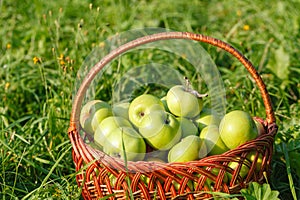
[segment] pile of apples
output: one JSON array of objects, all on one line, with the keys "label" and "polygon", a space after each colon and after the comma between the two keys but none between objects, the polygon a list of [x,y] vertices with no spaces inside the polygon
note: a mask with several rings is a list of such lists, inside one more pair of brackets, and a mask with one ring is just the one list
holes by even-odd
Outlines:
[{"label": "pile of apples", "polygon": [[220,120],[211,109],[203,107],[203,99],[207,95],[202,95],[188,87],[184,85],[175,85],[169,89],[166,95],[162,98],[149,94],[143,94],[135,98],[130,102],[113,105],[101,100],[94,100],[90,101],[83,106],[80,117],[80,125],[85,132],[93,137],[96,147],[110,156],[128,160],[129,161],[138,161],[185,162],[200,159],[208,155],[212,155],[221,154],[242,144],[257,137],[265,132],[263,125],[254,119],[246,112],[239,110],[235,110],[228,113]]}]

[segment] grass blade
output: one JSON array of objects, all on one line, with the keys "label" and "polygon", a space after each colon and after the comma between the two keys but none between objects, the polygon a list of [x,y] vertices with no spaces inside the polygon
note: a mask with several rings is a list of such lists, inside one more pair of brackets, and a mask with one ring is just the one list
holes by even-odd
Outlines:
[{"label": "grass blade", "polygon": [[72,147],[73,146],[68,146],[70,147],[66,149],[58,159],[54,165],[52,167],[47,175],[43,180],[40,186],[36,189],[32,191],[22,198],[22,200],[28,199],[31,195],[37,191],[39,191],[46,183],[51,175],[55,169],[59,164],[59,163],[71,149]]},{"label": "grass blade", "polygon": [[131,188],[131,182],[129,177],[128,162],[126,152],[125,145],[123,137],[124,131],[123,133],[123,128],[122,130],[122,147],[124,159],[125,164],[125,168],[127,176],[126,179],[127,179],[127,183],[129,187],[129,196],[131,200],[134,200],[133,194]]},{"label": "grass blade", "polygon": [[286,164],[286,168],[288,176],[290,189],[294,200],[297,200],[297,197],[295,189],[294,183],[291,172],[290,157],[289,159],[288,149],[286,145],[286,143],[282,143],[282,148],[285,158]]}]

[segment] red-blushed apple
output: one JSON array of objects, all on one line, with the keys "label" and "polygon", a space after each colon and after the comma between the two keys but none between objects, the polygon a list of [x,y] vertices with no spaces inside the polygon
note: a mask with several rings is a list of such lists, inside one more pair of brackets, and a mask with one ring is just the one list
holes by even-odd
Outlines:
[{"label": "red-blushed apple", "polygon": [[205,157],[207,154],[206,147],[204,141],[199,138],[200,137],[193,135],[191,135],[184,138],[178,143],[171,148],[168,154],[168,162],[184,162],[196,160]]},{"label": "red-blushed apple", "polygon": [[104,145],[105,141],[105,137],[111,132],[115,129],[119,127],[129,127],[133,128],[132,124],[126,119],[122,117],[116,116],[110,116],[102,120],[102,121],[98,126],[95,131],[94,137],[94,141],[98,144],[102,146]]},{"label": "red-blushed apple", "polygon": [[117,116],[122,117],[128,120],[129,120],[129,117],[128,112],[130,103],[128,102],[121,102],[123,103],[119,103],[112,106],[112,111],[114,116]]},{"label": "red-blushed apple", "polygon": [[[126,154],[127,161],[140,161],[144,160],[146,150],[146,146],[145,142],[138,132],[133,128],[129,127],[118,127],[110,132],[107,136],[105,140],[105,142],[103,146],[103,151],[107,154],[113,157],[121,158],[121,159],[125,160],[125,156]],[[123,145],[124,143],[124,147],[123,149]]]},{"label": "red-blushed apple", "polygon": [[93,135],[96,128],[99,123],[105,118],[109,116],[112,116],[112,111],[111,107],[107,102],[100,100],[92,100],[88,102],[82,107],[82,109],[80,115],[80,124],[83,130],[87,133]]},{"label": "red-blushed apple", "polygon": [[258,134],[258,131],[255,123],[250,114],[244,111],[239,110],[235,110],[226,114],[222,119],[220,123],[219,130],[221,138],[224,143],[229,149],[233,149],[244,143],[253,139],[257,138]]},{"label": "red-blushed apple", "polygon": [[180,125],[177,119],[171,114],[162,110],[153,110],[148,114],[144,117],[139,128],[140,133],[145,139],[148,144],[155,149],[162,150],[167,150],[174,146],[180,140],[181,136],[181,130]]},{"label": "red-blushed apple", "polygon": [[191,118],[195,117],[199,114],[202,109],[203,105],[203,100],[190,92],[182,85],[176,85],[169,89],[167,93],[166,99],[168,108],[169,108],[170,112],[177,116]]},{"label": "red-blushed apple", "polygon": [[182,138],[184,138],[190,135],[197,135],[199,134],[197,126],[195,125],[193,121],[187,118],[183,117],[178,117],[177,120],[179,121],[182,133]]},{"label": "red-blushed apple", "polygon": [[154,96],[150,94],[143,94],[137,97],[130,103],[128,113],[130,121],[137,127],[140,127],[142,122],[143,118],[148,115],[151,111],[156,110],[164,110],[164,106],[161,100],[155,96]]},{"label": "red-blushed apple", "polygon": [[199,137],[205,142],[207,148],[208,154],[209,155],[216,155],[221,154],[229,150],[228,148],[223,142],[220,136],[218,126],[214,125],[209,125],[202,129],[202,130]]}]

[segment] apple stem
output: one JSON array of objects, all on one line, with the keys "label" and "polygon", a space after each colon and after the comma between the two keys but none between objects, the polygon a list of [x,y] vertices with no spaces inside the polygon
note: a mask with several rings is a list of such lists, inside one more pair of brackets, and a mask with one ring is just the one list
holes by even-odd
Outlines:
[{"label": "apple stem", "polygon": [[185,91],[189,91],[190,90],[190,86],[191,84],[188,78],[186,76],[184,77],[185,81]]},{"label": "apple stem", "polygon": [[197,91],[192,89],[191,86],[191,84],[188,78],[186,76],[184,77],[185,81],[185,91],[186,91],[194,95],[198,98],[200,98],[207,97],[208,95],[207,93],[203,94],[201,94]]}]

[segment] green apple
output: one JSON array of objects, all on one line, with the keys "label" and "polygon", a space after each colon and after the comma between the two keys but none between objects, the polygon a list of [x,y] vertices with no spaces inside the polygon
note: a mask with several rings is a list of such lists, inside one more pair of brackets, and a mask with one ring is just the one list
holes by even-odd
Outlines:
[{"label": "green apple", "polygon": [[256,125],[258,130],[258,134],[259,136],[265,134],[266,132],[264,125],[260,122],[254,118],[254,121]]},{"label": "green apple", "polygon": [[117,181],[117,177],[112,174],[109,174],[109,178],[111,186],[114,187]]},{"label": "green apple", "polygon": [[161,98],[161,100],[164,106],[165,111],[170,112],[168,106],[167,105],[166,96],[165,96]]},{"label": "green apple", "polygon": [[183,117],[178,117],[177,120],[179,121],[182,133],[182,138],[185,138],[186,136],[193,135],[198,135],[198,130],[197,126],[193,123],[193,121],[187,118]]},{"label": "green apple", "polygon": [[[181,183],[179,183],[174,180],[173,179],[172,183],[177,191],[179,190],[181,185],[179,184]],[[191,191],[193,191],[194,187],[193,182],[192,180],[189,180],[186,185],[188,186]],[[176,175],[181,179],[182,179],[182,175]]]},{"label": "green apple", "polygon": [[100,145],[103,146],[105,142],[105,137],[113,130],[119,127],[131,127],[133,128],[132,124],[126,119],[122,117],[116,116],[110,116],[106,118],[98,125],[98,126],[95,131],[94,138],[95,142]]},{"label": "green apple", "polygon": [[203,101],[202,98],[199,98],[190,92],[182,85],[176,85],[169,89],[167,93],[166,99],[168,108],[169,108],[170,112],[177,116],[183,117],[192,118],[198,115],[202,109],[203,105]]},{"label": "green apple", "polygon": [[204,140],[206,145],[207,149],[209,155],[216,155],[221,154],[229,150],[228,148],[223,142],[220,136],[218,126],[214,125],[209,125],[202,129],[202,130],[199,137],[203,140]]},{"label": "green apple", "polygon": [[100,100],[94,100],[87,102],[82,108],[80,115],[80,124],[84,131],[92,135],[93,135],[96,128],[99,123],[105,118],[112,115],[112,111],[111,107],[107,102]]},{"label": "green apple", "polygon": [[145,160],[148,161],[152,161],[167,162],[167,158],[168,152],[167,150],[155,150],[151,152],[148,152],[146,155],[146,156]]},{"label": "green apple", "polygon": [[197,117],[196,116],[194,120],[200,131],[205,127],[211,124],[219,126],[220,120],[217,116],[212,110],[207,108],[203,108],[199,115]]},{"label": "green apple", "polygon": [[181,136],[181,130],[180,125],[177,119],[172,114],[168,113],[163,110],[155,110],[153,111],[152,111],[144,117],[139,128],[139,132],[145,139],[148,144],[155,149],[163,150],[167,150],[174,146],[180,140]]},{"label": "green apple", "polygon": [[110,182],[110,186],[111,184],[112,188],[120,187],[121,185],[120,181],[117,186],[117,177],[113,174],[109,172],[108,171],[108,175]]},{"label": "green apple", "polygon": [[89,176],[90,180],[93,180],[95,174],[96,177],[100,176],[99,175],[99,169],[98,168],[94,168],[94,170],[92,171],[95,171],[90,173],[90,178]]},{"label": "green apple", "polygon": [[[117,157],[122,159],[124,160],[126,154],[127,161],[140,161],[144,159],[146,150],[146,145],[144,140],[143,139],[135,129],[131,127],[118,127],[110,132],[107,136],[105,142],[103,146],[103,151],[107,154],[113,157]],[[124,143],[124,147],[123,149],[123,145]]]},{"label": "green apple", "polygon": [[144,94],[137,97],[130,103],[128,113],[130,121],[137,127],[140,127],[143,119],[146,116],[152,111],[150,110],[164,110],[164,106],[161,100],[155,96],[148,94]]},{"label": "green apple", "polygon": [[[243,163],[240,169],[239,176],[243,177],[242,178],[246,177],[249,171],[249,167],[244,164]],[[238,162],[231,162],[228,164],[228,168],[229,167],[234,170],[236,170],[239,164]],[[232,175],[234,174],[232,174],[228,172],[227,171],[228,180],[230,181],[232,179]]]},{"label": "green apple", "polygon": [[148,157],[144,160],[150,162],[159,162],[166,163],[166,161],[160,158],[152,157]]},{"label": "green apple", "polygon": [[141,174],[140,179],[141,181],[147,185],[149,184],[150,179],[147,175]]},{"label": "green apple", "polygon": [[119,116],[124,118],[128,120],[129,120],[129,117],[128,112],[130,103],[128,102],[121,102],[123,103],[119,103],[112,106],[112,111],[114,116]]},{"label": "green apple", "polygon": [[[208,188],[212,187],[215,183],[215,181],[207,177],[204,183],[204,185],[208,187]],[[218,176],[218,175],[220,171],[220,169],[218,168],[214,168],[209,171],[216,176]],[[223,178],[223,182],[226,183],[228,182],[228,177],[226,172],[225,171]],[[194,182],[194,188],[196,189],[198,185],[198,182]],[[203,175],[199,175],[198,173],[197,177],[201,177]]]},{"label": "green apple", "polygon": [[199,137],[194,135],[191,135],[184,138],[178,143],[174,146],[171,149],[168,154],[168,162],[184,162],[196,160],[205,157],[207,153],[205,144]]},{"label": "green apple", "polygon": [[223,117],[220,123],[219,129],[221,138],[226,146],[231,149],[233,149],[246,142],[250,140],[255,139],[258,135],[258,131],[254,121],[250,115],[246,112],[238,110],[236,110],[228,113]]},{"label": "green apple", "polygon": [[[257,172],[261,170],[262,162],[262,154],[259,154],[257,158],[256,163],[255,171]],[[249,161],[254,162],[256,156],[256,152],[255,151],[251,151],[247,156],[248,157],[246,157]]]},{"label": "green apple", "polygon": [[94,149],[101,150],[102,151],[103,150],[102,145],[101,145],[97,142],[95,140],[91,142],[88,144],[88,145]]}]

